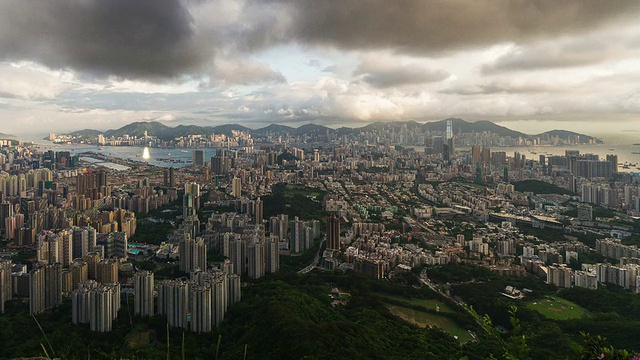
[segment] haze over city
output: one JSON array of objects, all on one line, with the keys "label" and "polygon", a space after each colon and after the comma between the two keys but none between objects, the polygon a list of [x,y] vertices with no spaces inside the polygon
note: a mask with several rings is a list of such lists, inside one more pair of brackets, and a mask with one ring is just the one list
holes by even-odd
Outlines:
[{"label": "haze over city", "polygon": [[272,123],[298,125],[311,122],[334,127],[357,126],[376,121],[414,120],[421,121],[458,117],[468,120],[489,120],[530,134],[558,128],[584,132],[603,132],[602,123],[612,124],[606,131],[614,134],[639,130],[640,97],[637,87],[640,45],[639,5],[634,1],[591,1],[569,2],[547,1],[404,1],[398,4],[380,0],[350,2],[334,1],[256,1],[234,0],[210,1],[39,1],[0,1],[0,121],[3,132],[18,133],[52,131],[61,132],[87,128],[114,129],[134,121],[157,120],[169,125],[237,123],[256,128]]}]

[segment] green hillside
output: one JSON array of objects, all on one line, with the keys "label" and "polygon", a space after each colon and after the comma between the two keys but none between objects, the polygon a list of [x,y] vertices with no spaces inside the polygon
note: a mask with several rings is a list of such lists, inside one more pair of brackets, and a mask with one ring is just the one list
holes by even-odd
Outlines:
[{"label": "green hillside", "polygon": [[537,180],[524,180],[522,181],[514,182],[514,187],[516,191],[523,192],[532,192],[535,194],[550,194],[571,195],[575,195],[570,191],[552,184],[545,182]]}]

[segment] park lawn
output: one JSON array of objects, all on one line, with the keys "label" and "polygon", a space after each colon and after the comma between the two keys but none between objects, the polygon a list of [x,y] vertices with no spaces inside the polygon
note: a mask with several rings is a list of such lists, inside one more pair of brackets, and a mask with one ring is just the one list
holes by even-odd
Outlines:
[{"label": "park lawn", "polygon": [[419,327],[438,327],[452,336],[456,336],[459,342],[464,343],[472,340],[472,337],[467,330],[458,325],[455,321],[445,316],[431,313],[410,308],[403,307],[395,305],[387,304],[387,308],[395,315],[408,322]]},{"label": "park lawn", "polygon": [[436,305],[440,306],[440,312],[445,313],[454,313],[456,312],[447,305],[441,301],[436,299],[425,299],[407,298],[396,296],[389,295],[385,294],[377,294],[384,299],[389,299],[406,305],[415,307],[416,306],[432,311],[436,311]]},{"label": "park lawn", "polygon": [[540,300],[528,302],[526,306],[530,309],[535,310],[547,318],[555,320],[563,320],[576,319],[590,316],[590,314],[587,310],[572,302],[558,297],[550,296]]}]

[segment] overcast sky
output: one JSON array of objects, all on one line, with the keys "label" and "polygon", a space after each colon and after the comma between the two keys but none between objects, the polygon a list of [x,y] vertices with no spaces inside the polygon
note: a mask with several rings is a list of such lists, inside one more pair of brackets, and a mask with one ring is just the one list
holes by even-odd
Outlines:
[{"label": "overcast sky", "polygon": [[200,124],[240,123],[253,128],[275,123],[297,125],[312,122],[334,127],[345,125],[356,126],[379,120],[433,120],[456,116],[469,120],[487,119],[529,133],[561,128],[586,132],[619,132],[640,131],[640,7],[640,1],[565,0],[350,0],[136,0],[0,0],[0,132],[18,133],[117,128],[133,121],[158,120],[170,125],[182,123]]}]

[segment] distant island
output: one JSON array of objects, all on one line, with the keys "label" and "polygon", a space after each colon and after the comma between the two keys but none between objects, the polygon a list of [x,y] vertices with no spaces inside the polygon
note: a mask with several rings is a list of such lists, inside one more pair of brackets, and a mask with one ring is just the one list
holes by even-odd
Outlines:
[{"label": "distant island", "polygon": [[15,136],[10,134],[0,133],[0,139],[14,139],[17,137]]},{"label": "distant island", "polygon": [[[76,141],[95,143],[97,138],[106,139],[117,139],[121,145],[123,139],[152,139],[167,142],[186,137],[195,136],[209,137],[215,134],[233,137],[241,133],[247,134],[258,138],[272,135],[291,136],[322,136],[333,137],[356,136],[366,133],[388,136],[392,139],[402,139],[402,145],[418,145],[419,134],[444,134],[447,121],[451,121],[451,131],[456,138],[456,142],[463,146],[467,143],[473,144],[476,138],[484,143],[495,142],[499,146],[522,145],[526,146],[534,145],[601,144],[602,140],[591,136],[564,130],[553,130],[533,135],[527,134],[504,127],[487,120],[469,122],[462,119],[454,118],[422,123],[414,121],[382,122],[376,122],[360,127],[352,128],[348,127],[332,128],[315,124],[306,124],[296,128],[284,125],[273,124],[257,129],[252,129],[239,124],[228,124],[213,126],[179,125],[175,127],[170,127],[159,122],[135,122],[117,129],[103,131],[91,129],[80,130],[59,136],[61,142]],[[499,142],[491,136],[507,139]],[[51,140],[48,136],[45,140]],[[411,141],[406,140],[411,137]]]}]

